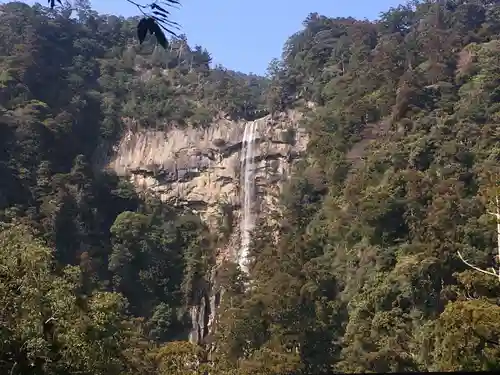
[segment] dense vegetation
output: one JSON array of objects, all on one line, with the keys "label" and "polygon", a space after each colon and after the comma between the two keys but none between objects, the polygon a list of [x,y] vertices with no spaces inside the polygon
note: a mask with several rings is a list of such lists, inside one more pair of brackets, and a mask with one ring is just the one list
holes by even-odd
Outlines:
[{"label": "dense vegetation", "polygon": [[137,20],[100,15],[91,10],[88,1],[79,1],[76,20],[67,8],[51,9],[14,2],[3,5],[0,17],[0,214],[0,374],[82,374],[169,373],[166,353],[173,350],[190,350],[182,346],[161,346],[166,342],[186,339],[190,328],[189,307],[196,299],[196,291],[213,261],[213,250],[216,240],[197,216],[161,204],[157,198],[139,196],[128,182],[96,168],[129,122],[121,120],[131,116],[143,127],[154,126],[161,129],[173,125],[206,126],[217,114],[244,117],[263,106],[260,86],[266,83],[264,79],[210,66],[210,55],[201,47],[189,48],[185,38],[174,39],[167,49],[155,48],[156,41],[152,36],[140,47],[136,35]]},{"label": "dense vegetation", "polygon": [[[234,281],[239,273],[228,269],[231,288],[223,302],[218,340],[221,360],[247,374],[325,374],[330,372],[500,370],[500,283],[498,278],[472,270],[461,261],[457,252],[480,268],[497,267],[495,218],[486,211],[493,211],[494,192],[500,181],[500,104],[500,3],[496,1],[423,1],[389,10],[375,23],[348,18],[334,19],[312,13],[304,22],[304,29],[287,40],[282,60],[273,62],[274,75],[270,86],[286,106],[298,97],[318,104],[305,121],[311,137],[308,160],[302,162],[282,199],[283,213],[280,226],[271,229],[263,222],[255,235],[250,274],[253,287],[246,291]],[[270,233],[280,231],[280,239],[276,243]]]},{"label": "dense vegetation", "polygon": [[[500,5],[495,0],[419,2],[389,10],[375,22],[310,14],[302,30],[287,40],[282,59],[271,62],[268,79],[210,67],[210,54],[201,47],[190,48],[184,36],[172,40],[167,49],[155,48],[154,37],[139,46],[136,36],[137,20],[96,14],[86,1],[79,1],[76,20],[65,8],[54,11],[17,2],[4,5],[0,16],[0,341],[0,373],[13,374],[204,374],[209,366],[212,374],[325,374],[333,372],[458,370],[498,370],[500,366],[500,283],[496,278],[471,270],[458,258],[458,251],[481,268],[493,267],[496,235],[490,204],[498,186],[499,163]],[[95,167],[132,117],[142,127],[165,128],[172,125],[208,126],[215,116],[245,118],[292,107],[304,108],[310,139],[308,157],[300,163],[282,198],[282,210],[276,227],[263,220],[255,230],[249,283],[234,264],[225,264],[218,277],[225,287],[216,334],[217,350],[208,361],[205,349],[185,342],[189,326],[188,309],[213,262],[218,234],[209,232],[197,216],[161,204],[156,197],[138,195],[129,183]],[[304,102],[315,102],[315,110],[307,110]]]}]

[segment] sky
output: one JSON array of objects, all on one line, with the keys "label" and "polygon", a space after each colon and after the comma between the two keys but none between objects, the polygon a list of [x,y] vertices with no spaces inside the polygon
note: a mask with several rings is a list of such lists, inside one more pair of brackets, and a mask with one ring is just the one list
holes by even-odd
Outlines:
[{"label": "sky", "polygon": [[[215,64],[221,64],[227,68],[247,73],[264,74],[270,61],[274,58],[279,58],[284,44],[288,37],[301,29],[303,21],[309,13],[315,12],[330,17],[345,17],[350,16],[360,19],[376,19],[381,12],[405,2],[402,0],[211,0],[181,0],[182,6],[177,10],[172,10],[172,19],[179,23],[191,46],[198,44],[207,49],[211,54]],[[139,14],[136,8],[125,0],[92,0],[93,8],[101,13],[130,16]],[[137,1],[150,4],[151,0]],[[44,6],[47,0],[38,0]],[[31,4],[36,1],[24,1]]]}]

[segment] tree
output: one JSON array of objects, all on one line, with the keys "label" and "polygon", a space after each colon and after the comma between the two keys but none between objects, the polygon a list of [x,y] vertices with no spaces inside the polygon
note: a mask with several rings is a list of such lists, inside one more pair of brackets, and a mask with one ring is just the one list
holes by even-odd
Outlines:
[{"label": "tree", "polygon": [[77,292],[80,280],[80,270],[76,267],[65,267],[60,274],[53,273],[53,254],[34,234],[26,225],[17,223],[12,225],[2,224],[0,229],[0,302],[3,307],[0,316],[0,369],[2,373],[19,374],[50,374],[54,373],[117,374],[127,373],[127,365],[122,355],[135,336],[136,327],[127,321],[125,313],[127,305],[126,300],[120,294],[96,291],[78,302],[79,296]]},{"label": "tree", "polygon": [[448,305],[437,321],[431,337],[434,346],[430,366],[431,371],[498,371],[500,364],[499,358],[500,352],[500,326],[499,322],[500,316],[500,306],[480,299],[470,301],[456,302]]},{"label": "tree", "polygon": [[206,355],[200,347],[185,341],[173,341],[159,348],[156,353],[155,358],[158,368],[158,375],[202,375],[206,373],[209,367],[203,364]]},{"label": "tree", "polygon": [[[498,215],[495,195],[488,192],[498,183],[500,106],[499,1],[416,1],[385,13],[376,21],[335,18],[312,14],[288,42],[282,59],[273,62],[267,79],[210,66],[210,54],[201,47],[191,48],[184,36],[170,38],[169,49],[156,48],[154,37],[135,44],[137,19],[94,13],[86,0],[78,1],[79,19],[70,19],[71,9],[56,10],[14,2],[3,5],[0,14],[0,205],[0,221],[7,231],[0,233],[0,367],[0,373],[57,374],[143,374],[204,372],[198,362],[206,362],[210,374],[329,374],[333,372],[370,372],[499,369],[500,341],[500,284],[497,277],[468,267],[456,254],[464,254],[468,263],[486,271],[497,251],[497,233],[490,218]],[[212,125],[219,114],[239,119],[255,110],[260,115],[266,101],[273,112],[305,110],[296,137],[309,142],[272,197],[280,213],[261,216],[251,239],[249,274],[244,274],[231,261],[216,268],[220,258],[238,244],[223,241],[222,228],[206,225],[197,211],[209,213],[204,206],[164,202],[150,194],[136,193],[131,181],[159,180],[166,185],[183,174],[180,152],[175,165],[163,160],[150,167],[145,159],[132,168],[122,150],[151,144],[151,132],[168,133],[176,125],[189,134],[195,126],[208,127],[200,133],[213,134]],[[119,142],[116,168],[123,177],[101,169],[99,154]],[[236,146],[207,143],[208,150],[192,158],[236,157]],[[282,153],[262,162],[286,167],[290,146],[281,144]],[[200,340],[196,346],[186,342],[193,321]],[[271,134],[262,138],[262,146],[283,141]],[[211,190],[212,179],[195,191]],[[239,126],[234,122],[230,129],[237,137]],[[192,200],[191,189],[178,190]],[[165,191],[155,186],[159,196]]]}]

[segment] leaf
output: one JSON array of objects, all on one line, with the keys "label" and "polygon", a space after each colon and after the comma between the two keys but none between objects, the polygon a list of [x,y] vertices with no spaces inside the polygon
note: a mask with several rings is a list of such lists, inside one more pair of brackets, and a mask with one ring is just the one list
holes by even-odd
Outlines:
[{"label": "leaf", "polygon": [[[48,2],[49,6],[53,9],[55,6],[55,2],[56,0],[48,0]],[[61,0],[57,0],[57,2],[61,5],[62,5],[62,4]]]},{"label": "leaf", "polygon": [[[158,11],[159,13],[170,14],[170,12],[161,7],[154,3],[152,5],[151,3],[151,8],[154,10]],[[156,13],[155,11],[154,13]]]},{"label": "leaf", "polygon": [[159,24],[157,23],[155,19],[151,18],[152,22],[153,21],[150,27],[151,32],[154,34],[157,40],[158,44],[160,44],[163,48],[167,49],[167,40],[165,35]]},{"label": "leaf", "polygon": [[167,47],[167,40],[165,35],[161,29],[159,27],[158,31],[155,32],[155,34],[157,41],[162,47],[166,49]]},{"label": "leaf", "polygon": [[146,20],[147,28],[149,32],[151,35],[154,34],[157,26],[155,19],[151,17],[148,17]]},{"label": "leaf", "polygon": [[142,44],[144,41],[148,32],[153,35],[154,34],[157,40],[158,44],[160,44],[163,48],[167,48],[167,39],[159,24],[158,24],[156,18],[151,17],[141,19],[137,27],[137,31],[139,42]]},{"label": "leaf", "polygon": [[137,26],[137,33],[140,44],[142,44],[146,37],[147,33],[149,29],[148,20],[145,18],[144,18],[140,20]]},{"label": "leaf", "polygon": [[178,0],[167,0],[165,1],[171,4],[180,5],[180,1]]},{"label": "leaf", "polygon": [[154,14],[160,17],[166,18],[167,16],[168,15],[159,11],[153,11],[153,15]]},{"label": "leaf", "polygon": [[[150,6],[152,10],[153,17],[161,28],[177,38],[177,34],[170,29],[169,26],[179,30],[180,28],[179,24],[175,22],[168,19],[170,12],[164,8],[160,6],[156,3],[151,4]],[[180,5],[180,1],[174,0],[167,0],[167,6],[174,6],[171,4],[176,4]],[[162,35],[164,35],[163,33],[162,31]]]}]

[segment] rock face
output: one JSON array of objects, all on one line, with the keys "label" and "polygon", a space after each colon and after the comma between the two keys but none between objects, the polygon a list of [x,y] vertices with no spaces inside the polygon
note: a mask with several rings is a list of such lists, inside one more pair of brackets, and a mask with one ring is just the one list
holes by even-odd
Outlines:
[{"label": "rock face", "polygon": [[[246,122],[236,122],[225,120],[220,120],[207,128],[174,128],[167,132],[148,131],[128,132],[117,147],[115,156],[109,166],[119,175],[128,176],[138,189],[153,192],[159,195],[163,201],[173,204],[185,206],[198,213],[212,226],[218,226],[219,218],[225,214],[223,207],[232,209],[235,220],[239,220],[240,196],[240,154],[244,129]],[[257,192],[256,203],[257,211],[265,212],[274,208],[283,182],[288,177],[293,161],[300,157],[306,148],[308,139],[304,130],[299,127],[300,113],[289,111],[273,118],[269,115],[256,120],[256,126],[258,149],[256,157],[257,167],[255,184]],[[238,226],[233,224],[234,232],[238,232]]]},{"label": "rock face", "polygon": [[[173,128],[167,132],[149,131],[128,132],[116,148],[114,157],[109,166],[118,174],[129,177],[137,189],[155,193],[164,201],[174,205],[183,206],[201,215],[211,227],[220,229],[223,221],[230,217],[228,240],[225,249],[219,249],[218,260],[236,257],[239,245],[239,229],[241,193],[241,179],[240,162],[243,134],[247,122],[241,121],[237,122],[222,119],[215,122],[208,128]],[[256,170],[255,175],[256,196],[255,201],[255,211],[262,215],[274,210],[284,181],[288,178],[293,162],[301,156],[306,149],[308,138],[306,132],[299,125],[301,114],[295,111],[289,111],[273,117],[269,115],[255,120],[257,151],[255,157]],[[192,311],[193,330],[191,334],[191,341],[199,342],[210,331],[209,326],[213,320],[214,300],[221,297],[212,284],[210,296],[205,296]]]}]

